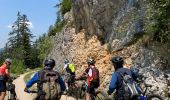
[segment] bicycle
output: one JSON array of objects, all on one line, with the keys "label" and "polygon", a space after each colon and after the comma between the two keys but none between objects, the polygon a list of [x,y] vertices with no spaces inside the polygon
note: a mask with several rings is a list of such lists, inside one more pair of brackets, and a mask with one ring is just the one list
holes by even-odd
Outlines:
[{"label": "bicycle", "polygon": [[[131,100],[164,100],[160,95],[156,94],[147,94],[148,87],[149,88],[153,87],[151,86],[153,85],[147,84],[143,81],[148,77],[145,77],[141,76],[144,78],[140,79],[138,77],[138,82],[137,86],[140,93],[137,95],[132,96]],[[141,83],[144,83],[145,88],[143,90],[140,88],[139,88]]]},{"label": "bicycle", "polygon": [[79,99],[79,96],[77,95],[79,90],[79,86],[78,85],[74,80],[73,78],[74,76],[69,73],[64,74],[63,72],[62,76],[65,82],[67,82],[68,86],[68,91],[67,89],[65,94],[69,96],[71,96],[75,98],[77,100]]},{"label": "bicycle", "polygon": [[7,92],[8,96],[7,94],[7,100],[17,100],[17,96],[15,90],[15,84],[12,83],[15,78],[13,76],[10,81],[7,82]]},{"label": "bicycle", "polygon": [[[96,89],[95,89],[93,93],[90,94],[90,100],[107,100],[104,98],[106,98],[102,92],[103,91],[100,91]],[[86,93],[88,87],[88,83],[84,80],[86,79],[76,79],[79,80],[83,80],[83,83],[79,91],[79,95],[80,99],[86,99],[85,93]]]}]

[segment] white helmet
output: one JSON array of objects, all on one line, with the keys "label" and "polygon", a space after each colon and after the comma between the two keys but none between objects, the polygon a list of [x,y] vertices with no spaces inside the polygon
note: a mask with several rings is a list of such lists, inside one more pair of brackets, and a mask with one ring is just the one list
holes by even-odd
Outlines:
[{"label": "white helmet", "polygon": [[13,63],[11,62],[13,61],[9,58],[8,58],[4,60],[6,61],[5,62]]}]

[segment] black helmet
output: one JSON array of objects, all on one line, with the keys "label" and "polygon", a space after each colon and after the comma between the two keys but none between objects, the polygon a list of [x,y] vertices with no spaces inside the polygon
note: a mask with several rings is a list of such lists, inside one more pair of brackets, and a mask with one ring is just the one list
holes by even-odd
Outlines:
[{"label": "black helmet", "polygon": [[112,57],[111,61],[115,66],[116,64],[118,68],[118,66],[122,67],[124,62],[122,57],[116,56],[117,57]]},{"label": "black helmet", "polygon": [[49,67],[53,68],[55,65],[55,60],[53,59],[48,59],[44,61],[44,63],[45,67]]},{"label": "black helmet", "polygon": [[89,66],[90,65],[94,65],[95,63],[94,59],[90,58],[89,58],[87,62]]}]

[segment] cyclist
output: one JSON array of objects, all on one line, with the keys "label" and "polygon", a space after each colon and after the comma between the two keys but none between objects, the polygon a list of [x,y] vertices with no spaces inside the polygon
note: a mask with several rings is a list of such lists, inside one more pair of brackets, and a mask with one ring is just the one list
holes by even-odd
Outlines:
[{"label": "cyclist", "polygon": [[126,68],[123,68],[123,64],[124,62],[122,57],[116,56],[118,57],[112,57],[111,61],[115,69],[115,71],[112,75],[112,78],[109,86],[108,95],[112,95],[110,94],[113,93],[113,92],[116,88],[116,96],[115,100],[125,100],[124,96],[123,95],[125,91],[124,92],[124,87],[123,83],[122,78],[119,73],[125,73],[125,72],[129,75],[135,80],[136,80],[137,76],[138,75],[131,70]]},{"label": "cyclist", "polygon": [[[57,96],[59,97],[50,97],[50,99],[53,98],[52,100],[55,99],[59,99],[61,97],[61,93],[65,90],[65,85],[63,80],[57,71],[54,71],[53,69],[55,65],[55,60],[51,59],[47,59],[49,60],[45,60],[44,65],[44,66],[43,70],[36,72],[32,78],[26,83],[26,87],[25,87],[24,91],[29,93],[30,92],[29,89],[33,84],[37,83],[38,92],[37,92],[38,94],[36,98],[36,100],[42,100],[46,99],[47,94],[49,94],[48,92],[52,93],[49,95],[52,96]],[[51,95],[55,93],[54,92],[58,91],[58,90],[59,89],[60,89],[59,92],[60,90],[59,94],[55,95]],[[55,82],[51,84],[50,82],[51,82],[52,82],[52,79],[56,79],[53,81]],[[43,89],[46,87],[45,86],[47,86],[48,89]],[[57,86],[61,86],[58,88],[54,88]],[[49,85],[50,84],[50,87],[48,87]],[[57,89],[57,90],[55,90],[53,89]],[[47,80],[51,80],[49,81]],[[46,83],[48,82],[50,83]],[[47,92],[45,91],[47,90]],[[51,90],[52,92],[50,92]],[[58,84],[60,85],[57,85]]]},{"label": "cyclist", "polygon": [[65,70],[67,73],[65,80],[66,90],[70,89],[68,87],[68,86],[70,83],[74,83],[75,81],[75,67],[71,62],[70,64],[68,59],[65,59],[64,63],[64,67],[62,71],[63,74]]},{"label": "cyclist", "polygon": [[99,72],[97,68],[95,67],[95,63],[94,59],[89,58],[87,61],[88,65],[88,67],[85,71],[81,76],[82,77],[77,78],[77,80],[80,80],[85,78],[86,77],[87,77],[87,81],[88,85],[86,92],[86,100],[90,100],[90,94],[94,94],[95,92],[95,88],[98,88],[99,86],[99,81],[100,83],[99,76]]},{"label": "cyclist", "polygon": [[9,68],[10,68],[12,61],[11,59],[7,58],[3,64],[0,68],[0,100],[4,100],[4,98],[6,94],[6,86],[7,78],[10,79],[11,79],[10,76]]}]

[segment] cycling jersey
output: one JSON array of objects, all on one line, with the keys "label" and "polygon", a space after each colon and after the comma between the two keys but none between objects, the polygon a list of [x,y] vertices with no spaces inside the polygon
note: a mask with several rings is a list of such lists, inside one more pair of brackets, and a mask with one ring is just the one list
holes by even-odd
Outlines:
[{"label": "cycling jersey", "polygon": [[3,64],[0,68],[0,75],[4,75],[3,76],[7,73],[5,71],[7,68],[7,64]]}]

